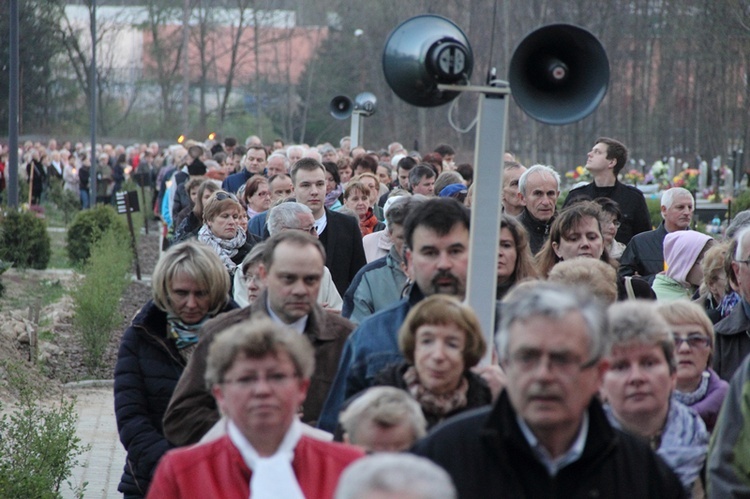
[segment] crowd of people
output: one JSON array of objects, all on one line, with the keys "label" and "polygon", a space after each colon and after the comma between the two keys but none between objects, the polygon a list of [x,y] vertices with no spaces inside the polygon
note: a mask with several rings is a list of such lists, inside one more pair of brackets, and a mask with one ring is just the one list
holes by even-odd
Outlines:
[{"label": "crowd of people", "polygon": [[[127,497],[314,497],[361,498],[410,492],[412,497],[723,497],[750,493],[750,465],[742,448],[750,423],[750,404],[743,395],[750,378],[750,268],[750,213],[737,214],[721,240],[691,229],[696,202],[686,189],[672,188],[661,195],[662,222],[654,229],[642,193],[618,180],[629,151],[617,139],[597,138],[585,162],[594,182],[571,191],[562,203],[559,174],[549,165],[524,166],[509,152],[497,162],[504,168],[496,276],[497,309],[496,332],[483,331],[466,298],[471,210],[483,208],[473,201],[471,164],[455,165],[455,150],[443,143],[423,156],[395,142],[378,151],[349,147],[349,139],[313,147],[275,142],[269,147],[252,135],[241,145],[234,139],[169,146],[102,147],[93,172],[105,187],[96,198],[104,203],[127,177],[152,188],[154,213],[166,227],[164,250],[152,277],[153,299],[144,305],[123,337],[115,373],[115,404],[119,433],[128,456],[119,490]],[[44,180],[59,170],[68,189],[68,172],[86,168],[86,151],[67,143],[58,152],[29,143],[24,155],[34,198],[44,197]],[[78,177],[83,207],[85,183]]]}]

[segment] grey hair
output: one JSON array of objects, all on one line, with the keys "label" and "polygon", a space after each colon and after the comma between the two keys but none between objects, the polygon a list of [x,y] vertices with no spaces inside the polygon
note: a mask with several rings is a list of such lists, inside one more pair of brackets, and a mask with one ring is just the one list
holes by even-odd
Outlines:
[{"label": "grey hair", "polygon": [[692,195],[689,190],[679,187],[675,187],[669,189],[663,193],[661,199],[660,203],[661,207],[668,209],[672,206],[676,197],[681,196],[689,196],[692,202],[694,203],[694,199]]},{"label": "grey hair", "polygon": [[283,159],[284,161],[284,165],[287,171],[289,170],[290,163],[289,159],[284,153],[276,151],[277,152],[272,153],[268,158],[268,162],[273,158],[279,157]]},{"label": "grey hair", "polygon": [[739,233],[741,229],[742,229],[750,225],[750,210],[743,210],[735,215],[726,230],[725,235],[725,239],[733,239],[735,235]]},{"label": "grey hair", "polygon": [[389,453],[381,453],[363,458],[356,461],[345,470],[341,476],[334,498],[339,499],[363,499],[371,492],[381,492],[395,494],[399,493],[404,494],[409,493],[411,497],[426,499],[455,499],[457,495],[456,490],[448,473],[437,465],[425,458],[409,454]]},{"label": "grey hair", "polygon": [[535,164],[528,168],[519,178],[519,192],[524,196],[526,196],[526,185],[530,176],[536,174],[544,174],[552,176],[556,182],[558,190],[560,185],[560,175],[550,166],[539,164]]},{"label": "grey hair", "polygon": [[414,441],[425,436],[427,424],[420,405],[408,392],[394,387],[384,386],[379,386],[368,389],[356,399],[341,413],[339,420],[344,430],[348,435],[352,444],[358,444],[357,430],[362,423],[369,420],[380,426],[389,427],[396,426],[404,422],[408,422],[414,432]]},{"label": "grey hair", "polygon": [[298,228],[299,222],[298,214],[308,213],[312,214],[311,208],[301,203],[295,202],[284,202],[272,208],[269,212],[267,222],[268,229],[271,236],[280,232],[285,228]]},{"label": "grey hair", "polygon": [[509,356],[509,343],[510,329],[517,321],[524,321],[539,316],[551,319],[559,320],[571,312],[579,312],[587,326],[586,331],[589,341],[589,360],[598,359],[604,355],[607,347],[606,335],[607,327],[607,319],[605,306],[585,289],[556,283],[540,281],[541,282],[530,282],[517,288],[505,297],[501,306],[501,317],[496,340],[500,360],[507,360]]},{"label": "grey hair", "polygon": [[743,227],[737,234],[735,238],[737,242],[737,244],[734,256],[734,260],[737,261],[744,260],[743,254],[745,256],[747,248],[744,241],[745,241],[750,233],[750,226]]},{"label": "grey hair", "polygon": [[304,157],[305,149],[303,146],[299,145],[293,145],[288,147],[286,152],[287,156],[287,158],[289,157],[289,153],[293,150],[299,150]]},{"label": "grey hair", "polygon": [[625,345],[638,344],[651,344],[659,346],[662,350],[672,372],[676,371],[676,362],[674,354],[675,345],[672,335],[672,329],[665,319],[659,312],[656,303],[643,300],[629,301],[614,303],[608,310],[608,320],[609,324],[608,335],[610,342],[608,353],[612,353],[613,348]]}]

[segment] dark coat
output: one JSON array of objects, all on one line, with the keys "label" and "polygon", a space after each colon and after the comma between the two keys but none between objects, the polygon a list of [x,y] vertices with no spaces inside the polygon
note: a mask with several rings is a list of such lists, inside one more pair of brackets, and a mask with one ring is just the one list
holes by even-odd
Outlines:
[{"label": "dark coat", "polygon": [[511,498],[678,498],[686,496],[679,479],[657,455],[643,442],[611,427],[599,403],[593,399],[588,409],[589,428],[583,453],[579,459],[559,470],[553,478],[533,453],[517,422],[516,413],[510,403],[507,392],[503,392],[495,405],[462,414],[444,423],[415,445],[413,452],[437,463],[449,473],[457,489],[459,497],[469,499],[506,497]]},{"label": "dark coat", "polygon": [[638,234],[632,238],[626,247],[620,259],[620,265],[617,271],[621,277],[636,275],[637,274],[651,285],[653,283],[655,275],[664,270],[663,241],[667,234],[663,221],[656,229]]},{"label": "dark coat", "polygon": [[[163,421],[165,434],[171,443],[182,446],[198,442],[219,419],[219,413],[215,400],[206,387],[204,379],[208,350],[216,334],[239,322],[259,316],[268,317],[268,312],[266,307],[267,293],[263,292],[252,305],[221,315],[206,323],[201,332],[201,339],[174,391]],[[304,334],[312,343],[315,353],[315,368],[303,407],[303,422],[314,424],[318,418],[328,392],[335,376],[341,352],[348,336],[354,328],[354,324],[334,313],[328,313],[316,304],[309,316]]]},{"label": "dark coat", "polygon": [[[464,372],[468,380],[467,402],[466,406],[457,409],[445,415],[436,414],[431,412],[427,412],[423,406],[422,411],[426,420],[428,429],[432,428],[442,421],[463,412],[485,406],[491,404],[492,400],[492,396],[489,387],[482,378],[470,371]],[[406,371],[410,366],[407,362],[390,365],[382,370],[376,377],[372,386],[389,386],[401,389],[408,392],[408,388],[403,376]]]},{"label": "dark coat", "polygon": [[523,225],[527,232],[529,237],[529,246],[532,254],[536,255],[541,249],[548,238],[551,225],[555,217],[554,215],[548,222],[543,222],[537,219],[530,214],[526,208],[515,218]]},{"label": "dark coat", "polygon": [[564,208],[570,205],[574,200],[582,198],[593,200],[600,197],[605,197],[617,202],[621,214],[621,224],[616,235],[616,241],[626,244],[637,234],[648,231],[652,229],[648,208],[643,193],[636,187],[624,184],[616,180],[614,186],[602,187],[597,187],[594,182],[570,191],[564,203]]},{"label": "dark coat", "polygon": [[713,355],[713,368],[722,380],[730,381],[734,373],[750,352],[750,335],[748,331],[750,327],[750,321],[745,310],[746,303],[742,299],[733,309],[731,313],[714,326],[715,340]]},{"label": "dark coat", "polygon": [[340,295],[344,296],[347,289],[359,270],[367,264],[362,241],[362,235],[356,218],[326,209],[327,223],[325,230],[318,235],[326,250],[326,265],[329,269],[333,280]]},{"label": "dark coat", "polygon": [[[173,391],[185,366],[185,362],[176,347],[174,341],[167,338],[167,315],[150,300],[139,312],[123,335],[115,369],[114,397],[116,418],[120,440],[127,451],[127,460],[118,490],[129,495],[145,495],[161,455],[173,447],[163,435],[162,419]],[[231,300],[223,311],[231,310],[237,306]]]}]

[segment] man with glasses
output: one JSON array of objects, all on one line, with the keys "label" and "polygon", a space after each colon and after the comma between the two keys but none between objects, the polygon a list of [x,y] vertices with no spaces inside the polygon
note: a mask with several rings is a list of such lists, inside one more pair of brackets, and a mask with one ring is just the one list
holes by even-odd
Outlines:
[{"label": "man with glasses", "polygon": [[305,401],[301,408],[303,422],[313,423],[317,420],[329,388],[335,376],[339,358],[345,342],[354,327],[352,323],[338,314],[327,312],[316,303],[324,270],[325,250],[315,237],[300,230],[285,230],[267,239],[258,273],[266,288],[250,306],[220,315],[203,326],[199,334],[200,340],[177,385],[165,414],[164,430],[168,440],[176,445],[188,445],[198,442],[220,418],[218,408],[204,381],[208,351],[216,335],[235,324],[248,319],[269,318],[275,322],[290,327],[309,339],[315,351],[315,368]]},{"label": "man with glasses", "polygon": [[750,227],[745,227],[736,236],[737,245],[731,265],[735,275],[741,300],[732,310],[730,314],[714,325],[715,339],[715,348],[713,358],[713,368],[722,379],[729,381],[742,362],[750,353],[750,337],[747,332],[750,328]]},{"label": "man with glasses", "polygon": [[606,317],[604,307],[591,296],[560,284],[539,283],[516,289],[503,304],[497,341],[500,358],[507,376],[506,387],[494,405],[450,420],[417,444],[414,451],[442,466],[452,476],[460,497],[482,498],[487,497],[683,497],[681,482],[644,442],[611,427],[596,396],[608,366],[603,356],[606,348]]},{"label": "man with glasses", "polygon": [[261,145],[250,145],[241,162],[243,169],[237,173],[228,176],[222,183],[222,189],[230,192],[235,193],[254,175],[258,174],[263,175],[265,172],[267,157],[266,149]]},{"label": "man with glasses", "polygon": [[314,353],[308,341],[289,328],[281,326],[267,319],[244,321],[231,327],[213,341],[208,357],[205,380],[228,422],[226,435],[207,444],[173,451],[165,455],[155,474],[149,497],[187,498],[200,497],[273,497],[293,499],[333,497],[339,477],[347,465],[363,455],[362,450],[352,447],[308,437],[297,416],[298,408],[303,405],[314,379]]},{"label": "man with glasses", "polygon": [[643,193],[635,187],[621,183],[617,177],[627,163],[628,151],[624,144],[614,139],[603,137],[596,139],[592,149],[587,156],[586,168],[593,177],[593,181],[589,184],[571,190],[565,201],[564,207],[570,205],[574,200],[582,198],[592,200],[602,197],[610,198],[617,203],[621,212],[621,226],[616,235],[616,240],[626,246],[634,235],[651,230],[650,217]]},{"label": "man with glasses", "polygon": [[[313,215],[309,207],[297,202],[285,202],[271,209],[269,213],[267,226],[271,236],[287,230],[296,230],[308,233],[317,238],[317,232]],[[324,265],[324,270],[317,301],[323,308],[341,313],[343,301],[334,284],[328,267]]]}]

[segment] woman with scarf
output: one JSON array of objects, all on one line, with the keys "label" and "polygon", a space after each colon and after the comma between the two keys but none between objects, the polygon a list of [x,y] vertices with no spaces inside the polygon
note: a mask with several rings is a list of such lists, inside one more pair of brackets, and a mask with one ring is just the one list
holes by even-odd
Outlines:
[{"label": "woman with scarf", "polygon": [[370,201],[370,189],[358,180],[352,180],[348,184],[344,194],[344,205],[357,214],[362,235],[363,236],[385,229],[385,224],[379,221],[373,212]]},{"label": "woman with scarf", "polygon": [[182,220],[175,231],[175,235],[173,239],[173,244],[197,237],[202,224],[204,207],[207,202],[214,193],[221,190],[220,186],[215,180],[207,179],[200,184],[194,204],[192,208]]},{"label": "woman with scarf", "polygon": [[687,230],[679,230],[667,234],[664,240],[664,258],[666,270],[657,274],[654,279],[652,287],[658,301],[670,301],[680,299],[691,299],[694,293],[703,281],[703,271],[701,265],[704,255],[715,243],[713,238],[697,231]]},{"label": "woman with scarf", "polygon": [[700,305],[683,300],[676,300],[658,305],[658,311],[671,327],[675,344],[676,370],[675,398],[698,413],[703,420],[710,433],[713,429],[729,386],[710,366],[713,353],[714,339],[714,332],[712,323]]},{"label": "woman with scarf", "polygon": [[610,344],[608,353],[609,369],[603,376],[602,395],[607,404],[605,410],[612,426],[644,438],[679,477],[687,492],[692,492],[696,486],[700,488],[699,475],[705,461],[709,436],[704,423],[700,416],[682,403],[673,393],[673,387],[678,373],[674,353],[673,329],[658,312],[655,304],[647,302],[628,301],[613,304],[608,311]]},{"label": "woman with scarf", "polygon": [[198,233],[198,240],[212,248],[219,257],[231,276],[233,276],[238,266],[252,247],[255,241],[248,241],[247,232],[240,229],[240,217],[243,209],[236,196],[224,191],[218,191],[211,196],[205,206],[203,216],[203,225]]},{"label": "woman with scarf", "polygon": [[398,333],[399,347],[405,359],[403,363],[388,366],[375,376],[373,385],[392,386],[408,391],[420,404],[429,429],[445,419],[465,411],[490,404],[499,393],[502,385],[499,366],[490,366],[481,370],[481,375],[472,371],[484,354],[487,347],[478,320],[472,310],[451,296],[437,294],[424,299],[411,309]]},{"label": "woman with scarf", "polygon": [[172,246],[161,258],[157,264],[152,277],[153,299],[144,305],[123,335],[115,369],[114,393],[116,417],[120,439],[127,453],[127,459],[118,489],[127,498],[145,497],[158,461],[172,446],[163,435],[162,419],[175,386],[198,342],[201,327],[208,319],[237,307],[229,298],[229,277],[217,255],[206,246],[195,241],[191,241]]},{"label": "woman with scarf", "polygon": [[338,211],[342,206],[340,199],[343,193],[343,189],[336,164],[331,162],[322,162],[325,169],[326,185],[325,207],[333,211]]}]

